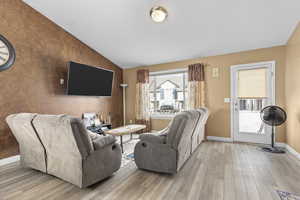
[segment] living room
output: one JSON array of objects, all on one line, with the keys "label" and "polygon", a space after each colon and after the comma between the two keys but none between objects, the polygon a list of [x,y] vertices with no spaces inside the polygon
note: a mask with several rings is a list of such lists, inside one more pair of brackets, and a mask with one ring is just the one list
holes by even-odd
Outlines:
[{"label": "living room", "polygon": [[199,2],[163,1],[115,1],[88,2],[77,0],[70,5],[69,1],[0,0],[0,83],[2,87],[0,94],[0,199],[263,199],[300,199],[300,138],[299,105],[300,91],[299,87],[300,43],[300,2],[293,1],[275,2],[270,0],[241,2],[236,0],[221,2],[204,0]]}]

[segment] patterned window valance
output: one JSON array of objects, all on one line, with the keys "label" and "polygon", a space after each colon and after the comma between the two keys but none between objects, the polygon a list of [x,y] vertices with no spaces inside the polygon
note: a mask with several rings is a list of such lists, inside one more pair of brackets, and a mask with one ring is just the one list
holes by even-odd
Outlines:
[{"label": "patterned window valance", "polygon": [[137,83],[149,83],[149,70],[138,70],[137,73]]}]

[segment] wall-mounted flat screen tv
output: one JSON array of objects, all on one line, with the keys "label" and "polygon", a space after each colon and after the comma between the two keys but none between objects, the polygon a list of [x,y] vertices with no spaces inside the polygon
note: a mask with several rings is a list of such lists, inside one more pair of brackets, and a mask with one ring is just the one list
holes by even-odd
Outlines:
[{"label": "wall-mounted flat screen tv", "polygon": [[68,79],[67,95],[73,95],[96,96],[112,96],[112,90],[114,71],[108,70],[102,68],[94,67],[74,62],[69,62]]}]

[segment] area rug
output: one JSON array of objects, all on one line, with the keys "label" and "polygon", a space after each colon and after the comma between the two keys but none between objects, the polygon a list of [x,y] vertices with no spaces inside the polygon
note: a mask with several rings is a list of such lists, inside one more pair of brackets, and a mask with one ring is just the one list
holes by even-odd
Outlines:
[{"label": "area rug", "polygon": [[[123,145],[124,153],[122,155],[121,168],[124,167],[130,163],[134,161],[134,148],[137,142],[139,141],[138,136],[139,135],[135,135],[134,134],[133,139],[130,140],[130,136],[126,136],[128,135],[124,136],[123,137],[123,141],[124,141]],[[119,138],[118,136],[117,141],[119,143],[120,143]]]},{"label": "area rug", "polygon": [[282,191],[278,190],[276,190],[278,194],[281,199],[282,200],[300,200],[300,196],[298,196],[289,192]]}]

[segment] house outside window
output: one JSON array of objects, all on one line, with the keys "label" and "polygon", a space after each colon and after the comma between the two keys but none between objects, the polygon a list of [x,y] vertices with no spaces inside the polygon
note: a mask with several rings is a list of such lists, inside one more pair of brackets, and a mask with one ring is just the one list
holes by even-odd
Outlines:
[{"label": "house outside window", "polygon": [[150,73],[150,103],[151,117],[170,117],[179,112],[186,109],[187,89],[187,70],[183,70],[179,71],[168,71],[162,72]]}]

